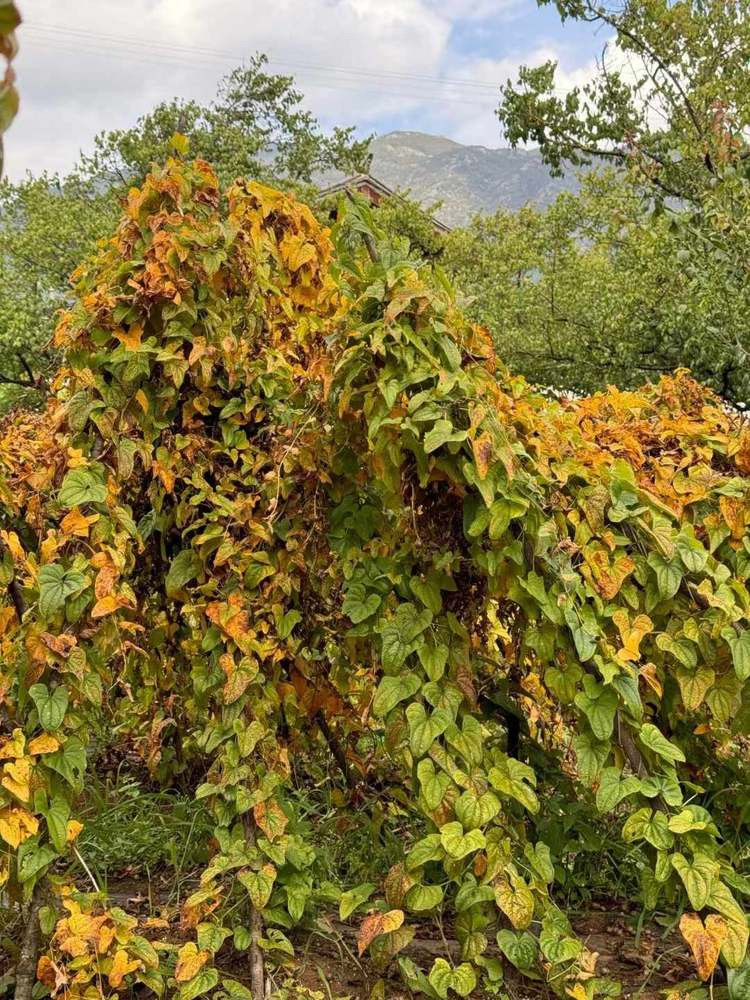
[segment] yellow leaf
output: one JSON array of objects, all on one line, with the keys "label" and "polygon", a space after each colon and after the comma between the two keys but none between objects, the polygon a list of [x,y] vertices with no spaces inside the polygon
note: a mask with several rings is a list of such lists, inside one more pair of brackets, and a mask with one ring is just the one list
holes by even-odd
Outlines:
[{"label": "yellow leaf", "polygon": [[0,784],[14,796],[24,802],[28,802],[30,797],[31,760],[27,758],[22,758],[5,764],[3,771],[3,777]]},{"label": "yellow leaf", "polygon": [[691,949],[699,978],[703,981],[708,980],[717,963],[721,946],[727,935],[728,931],[726,920],[717,914],[709,914],[704,925],[698,913],[685,913],[681,918],[679,926],[683,937]]},{"label": "yellow leaf", "polygon": [[91,617],[95,619],[104,617],[116,611],[122,606],[122,602],[116,595],[110,594],[99,599],[95,604],[91,612]]},{"label": "yellow leaf", "polygon": [[178,958],[175,971],[175,978],[177,982],[186,982],[193,979],[210,958],[212,954],[207,950],[198,950],[197,945],[193,942],[188,942],[178,951]]},{"label": "yellow leaf", "polygon": [[138,323],[133,323],[128,330],[114,330],[114,337],[130,351],[137,351],[141,343],[141,339],[143,334],[143,326]]},{"label": "yellow leaf", "polygon": [[652,689],[660,699],[663,694],[663,688],[654,664],[649,662],[640,669],[640,675]]},{"label": "yellow leaf", "polygon": [[0,837],[14,849],[30,837],[38,832],[38,821],[34,816],[21,807],[12,804],[0,810]]},{"label": "yellow leaf", "polygon": [[15,729],[10,737],[0,744],[0,760],[12,758],[13,759],[23,757],[25,752],[25,737],[21,729]]},{"label": "yellow leaf", "polygon": [[489,432],[485,432],[471,442],[478,473],[480,479],[485,479],[488,473],[490,462],[492,458],[492,444]]},{"label": "yellow leaf", "polygon": [[128,973],[141,969],[141,961],[130,959],[125,949],[119,948],[115,954],[108,977],[109,985],[113,988],[117,988],[121,986],[124,978]]},{"label": "yellow leaf", "polygon": [[149,401],[146,395],[142,389],[140,389],[135,393],[135,398],[141,407],[141,408],[145,414],[149,411]]},{"label": "yellow leaf", "polygon": [[96,944],[97,952],[102,955],[107,953],[111,944],[114,939],[116,931],[114,925],[108,922],[103,924],[99,929]]},{"label": "yellow leaf", "polygon": [[257,803],[253,808],[253,815],[258,826],[270,841],[283,833],[288,823],[288,819],[282,808],[274,801]]},{"label": "yellow leaf", "polygon": [[638,615],[631,624],[627,613],[624,609],[620,609],[613,614],[612,619],[620,634],[623,646],[616,654],[616,659],[621,662],[628,662],[637,661],[640,656],[640,644],[643,638],[653,631],[653,624],[650,618],[643,614]]},{"label": "yellow leaf", "polygon": [[56,737],[48,733],[43,733],[31,740],[28,746],[28,753],[33,756],[37,756],[56,752],[59,748],[60,744]]},{"label": "yellow leaf", "polygon": [[90,526],[98,521],[100,516],[98,513],[87,515],[82,514],[79,508],[75,507],[64,517],[60,525],[63,532],[68,536],[74,536],[84,538],[88,538]]},{"label": "yellow leaf", "polygon": [[67,824],[66,841],[69,844],[75,841],[83,829],[83,824],[76,820],[69,820]]},{"label": "yellow leaf", "polygon": [[534,900],[530,890],[523,879],[511,870],[507,878],[500,877],[495,885],[495,897],[498,908],[508,917],[515,928],[521,930],[527,928],[532,921],[534,910]]},{"label": "yellow leaf", "polygon": [[377,937],[391,932],[398,929],[403,924],[404,914],[401,909],[394,909],[384,913],[376,913],[366,917],[360,928],[358,936],[358,952],[361,956],[373,940]]}]

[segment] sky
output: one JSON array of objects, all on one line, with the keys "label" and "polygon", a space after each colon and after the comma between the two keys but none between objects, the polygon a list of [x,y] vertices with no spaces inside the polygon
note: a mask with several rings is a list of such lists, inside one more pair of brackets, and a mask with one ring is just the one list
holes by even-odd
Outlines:
[{"label": "sky", "polygon": [[24,22],[18,32],[20,49],[16,64],[21,110],[6,137],[6,172],[13,180],[32,172],[68,170],[101,130],[128,127],[160,101],[177,96],[210,101],[222,76],[257,51],[267,53],[272,71],[293,75],[308,107],[324,127],[353,124],[361,135],[414,129],[444,135],[461,142],[496,147],[504,144],[495,112],[500,83],[515,75],[520,64],[534,65],[552,57],[559,61],[561,90],[589,79],[604,41],[584,25],[560,24],[554,4],[539,8],[534,0],[63,0],[18,0]]}]

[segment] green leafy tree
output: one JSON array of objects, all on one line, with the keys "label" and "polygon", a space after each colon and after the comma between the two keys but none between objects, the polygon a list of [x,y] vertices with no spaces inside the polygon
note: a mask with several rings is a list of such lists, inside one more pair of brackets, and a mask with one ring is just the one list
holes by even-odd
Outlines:
[{"label": "green leafy tree", "polygon": [[177,132],[189,138],[191,155],[211,161],[224,184],[241,175],[278,183],[310,183],[316,172],[330,168],[353,172],[367,169],[370,161],[369,139],[355,140],[353,128],[334,128],[329,136],[322,132],[314,116],[302,107],[303,96],[294,86],[293,77],[266,73],[267,56],[259,54],[227,75],[220,83],[215,100],[207,104],[179,99],[162,102],[129,129],[105,132],[96,137],[93,154],[82,157],[83,171],[94,177],[105,177],[123,184],[140,183],[154,162],[162,161],[172,150],[172,138]]},{"label": "green leafy tree", "polygon": [[655,193],[698,202],[730,154],[746,159],[745,129],[750,118],[750,90],[747,73],[750,4],[745,0],[707,0],[703,2],[656,0],[632,0],[623,4],[602,5],[589,0],[554,0],[562,19],[586,22],[615,36],[605,48],[596,74],[590,82],[560,97],[556,87],[556,63],[551,60],[536,68],[521,67],[517,82],[505,84],[497,114],[510,144],[537,142],[542,156],[556,174],[567,164],[584,165],[603,161],[628,169]]},{"label": "green leafy tree", "polygon": [[687,321],[682,305],[688,293],[686,277],[674,255],[675,236],[666,217],[655,220],[643,212],[641,198],[614,174],[588,176],[579,195],[565,194],[545,211],[529,205],[517,213],[503,212],[475,219],[468,227],[448,235],[442,262],[466,294],[468,312],[491,328],[500,353],[508,363],[538,384],[567,391],[589,392],[610,384],[631,388],[685,364]]},{"label": "green leafy tree", "polygon": [[[732,403],[748,403],[750,389],[746,360],[750,342],[745,267],[750,209],[747,134],[750,112],[746,65],[750,42],[747,2],[672,3],[644,0],[606,8],[584,0],[558,0],[561,18],[587,22],[614,34],[592,81],[561,98],[556,90],[555,63],[520,70],[518,82],[505,84],[498,116],[511,145],[534,141],[553,173],[583,166],[613,166],[615,172],[604,180],[590,179],[578,200],[566,196],[546,214],[522,213],[519,219],[480,223],[456,239],[457,274],[474,298],[473,311],[491,324],[502,350],[532,379],[572,391],[589,391],[612,381],[627,387],[677,367],[687,367]],[[528,267],[516,277],[501,258],[508,253],[512,260],[519,245],[528,258]]]}]

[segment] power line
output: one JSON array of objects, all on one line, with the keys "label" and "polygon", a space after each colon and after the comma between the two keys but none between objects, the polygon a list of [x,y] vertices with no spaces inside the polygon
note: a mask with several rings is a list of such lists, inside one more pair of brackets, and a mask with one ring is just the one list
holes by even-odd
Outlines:
[{"label": "power line", "polygon": [[[41,36],[34,40],[41,45],[52,47],[57,51],[107,58],[118,53],[139,62],[193,69],[197,63],[195,57],[188,61],[168,52],[139,52],[137,47],[130,47],[130,43],[117,44],[106,42],[93,47],[89,41],[76,42],[72,39]],[[491,107],[492,99],[489,94],[484,100],[459,97],[416,89],[407,90],[373,86],[367,81],[361,84],[354,80],[337,80],[333,82],[305,77],[304,82],[305,90],[317,88],[391,96],[414,101],[444,104],[458,104],[481,108]],[[203,58],[198,64],[204,66],[216,65],[217,58]],[[233,57],[232,65],[242,61],[240,57]],[[314,73],[326,72],[322,70],[310,70]],[[346,83],[354,84],[347,87]]]},{"label": "power line", "polygon": [[[57,34],[118,43],[141,48],[187,55],[199,55],[231,60],[237,62],[247,58],[228,51],[195,46],[188,46],[142,39],[131,36],[124,36],[56,25],[31,22],[24,22],[24,30],[30,29]],[[462,78],[451,78],[387,70],[368,70],[359,68],[274,59],[269,59],[269,65],[280,66],[367,77],[376,79],[389,78],[408,81],[417,81],[447,86],[476,88],[496,92],[500,86],[500,81],[496,83]]]}]

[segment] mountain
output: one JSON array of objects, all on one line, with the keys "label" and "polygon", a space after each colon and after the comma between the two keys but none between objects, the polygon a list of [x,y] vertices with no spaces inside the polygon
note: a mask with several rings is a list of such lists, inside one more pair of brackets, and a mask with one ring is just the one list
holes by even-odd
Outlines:
[{"label": "mountain", "polygon": [[[465,145],[446,138],[419,132],[396,131],[375,138],[371,145],[373,157],[370,173],[389,187],[407,192],[426,207],[442,201],[442,207],[434,214],[449,226],[463,225],[477,212],[490,213],[500,208],[516,210],[528,202],[544,205],[549,204],[561,191],[576,189],[575,178],[552,178],[537,151],[530,150],[492,149],[481,146]],[[343,179],[343,175],[331,173],[318,181],[323,187]]]}]

